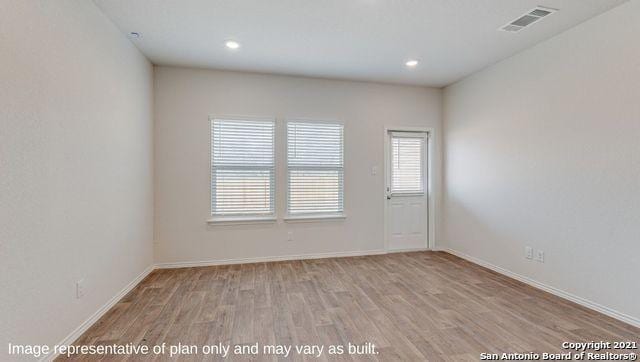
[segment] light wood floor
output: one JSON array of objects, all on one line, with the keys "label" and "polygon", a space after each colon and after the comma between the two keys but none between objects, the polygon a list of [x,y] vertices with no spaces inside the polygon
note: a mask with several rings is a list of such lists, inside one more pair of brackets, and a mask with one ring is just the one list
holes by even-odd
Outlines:
[{"label": "light wood floor", "polygon": [[[373,342],[380,353],[375,356],[327,356],[326,349],[322,358],[305,360],[454,361],[478,361],[481,353],[522,352],[567,352],[560,347],[563,341],[638,341],[640,330],[442,252],[418,252],[373,256],[160,270],[155,271],[84,334],[76,344],[178,344],[254,344],[340,344]],[[253,360],[278,360],[272,356],[259,356]],[[109,356],[102,359],[121,360],[128,358]],[[288,360],[304,360],[297,354]],[[204,360],[203,355],[190,360]],[[242,360],[236,356],[227,360]]]}]

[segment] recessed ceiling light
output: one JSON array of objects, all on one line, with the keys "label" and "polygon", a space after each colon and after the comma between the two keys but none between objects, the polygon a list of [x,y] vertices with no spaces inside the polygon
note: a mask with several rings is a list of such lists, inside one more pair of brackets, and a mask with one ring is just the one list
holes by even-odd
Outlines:
[{"label": "recessed ceiling light", "polygon": [[418,65],[419,61],[417,60],[409,60],[404,64],[409,67],[414,67]]},{"label": "recessed ceiling light", "polygon": [[239,43],[235,41],[230,40],[225,42],[225,46],[230,49],[237,49],[241,46],[240,45]]},{"label": "recessed ceiling light", "polygon": [[137,32],[130,32],[129,35],[129,37],[133,39],[137,39],[141,38],[141,34]]}]

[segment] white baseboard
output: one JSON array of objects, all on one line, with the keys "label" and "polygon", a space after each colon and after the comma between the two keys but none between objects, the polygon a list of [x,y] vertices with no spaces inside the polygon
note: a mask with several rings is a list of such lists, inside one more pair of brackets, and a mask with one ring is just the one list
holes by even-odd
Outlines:
[{"label": "white baseboard", "polygon": [[[78,338],[96,322],[128,293],[132,290],[148,275],[156,268],[153,264],[149,266],[106,303],[101,307],[78,327],[60,342],[56,345],[70,345],[75,342]],[[47,362],[52,361],[59,355],[49,354],[41,358],[40,361],[45,361]]]},{"label": "white baseboard", "polygon": [[171,262],[157,263],[155,268],[162,269],[207,266],[256,263],[282,261],[317,259],[341,257],[363,256],[387,254],[387,251],[380,249],[375,250],[359,251],[339,252],[323,253],[277,256],[246,258],[224,259],[220,259],[197,261]]},{"label": "white baseboard", "polygon": [[451,254],[496,272],[529,285],[533,287],[544,291],[575,303],[636,327],[640,327],[640,319],[628,315],[575,295],[551,286],[542,283],[495,265],[488,262],[452,249],[439,249]]},{"label": "white baseboard", "polygon": [[435,251],[434,249],[430,249],[425,247],[420,247],[422,248],[410,248],[398,249],[388,250],[387,249],[386,254],[399,253],[411,252],[428,251],[430,250]]}]

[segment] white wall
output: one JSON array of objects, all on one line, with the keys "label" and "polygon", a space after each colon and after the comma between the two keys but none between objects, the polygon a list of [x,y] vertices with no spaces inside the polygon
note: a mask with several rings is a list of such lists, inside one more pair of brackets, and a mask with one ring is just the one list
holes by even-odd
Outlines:
[{"label": "white wall", "polygon": [[[444,231],[447,247],[609,308],[640,320],[640,289],[637,284],[640,271],[640,89],[640,1],[633,0],[625,4],[447,88],[445,92],[445,195]],[[545,263],[528,261],[524,257],[525,244],[545,251]]]},{"label": "white wall", "polygon": [[[157,262],[215,261],[263,257],[276,257],[325,253],[378,251],[384,249],[383,229],[384,153],[384,125],[399,125],[435,127],[436,135],[440,135],[441,90],[416,87],[383,85],[368,83],[166,67],[155,67],[155,157],[156,203],[155,234]],[[345,122],[345,202],[346,220],[289,224],[282,222],[264,225],[208,226],[205,221],[210,217],[209,115],[240,115],[277,117],[279,121],[287,117],[340,120]],[[277,183],[276,206],[279,217],[284,216],[286,172],[283,164],[284,156],[283,128],[280,122],[277,144]],[[379,166],[378,176],[371,176],[371,166]],[[289,229],[294,232],[294,242],[286,241]],[[439,152],[435,157],[435,167],[440,167]]]},{"label": "white wall", "polygon": [[[33,1],[3,0],[0,6],[0,174],[0,360],[8,360],[7,343],[55,344],[63,339],[152,263],[153,180],[152,147],[152,66],[90,1],[80,0]],[[75,299],[75,281],[85,278],[87,290],[85,298]]]}]

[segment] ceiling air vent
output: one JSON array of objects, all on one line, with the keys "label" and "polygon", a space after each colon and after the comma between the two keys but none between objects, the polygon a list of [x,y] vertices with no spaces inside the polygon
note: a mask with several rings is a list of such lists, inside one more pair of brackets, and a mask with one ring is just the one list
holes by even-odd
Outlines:
[{"label": "ceiling air vent", "polygon": [[511,22],[501,27],[499,30],[510,32],[518,32],[543,18],[557,11],[557,9],[548,8],[539,6]]}]

